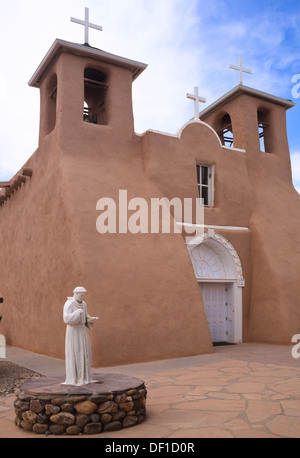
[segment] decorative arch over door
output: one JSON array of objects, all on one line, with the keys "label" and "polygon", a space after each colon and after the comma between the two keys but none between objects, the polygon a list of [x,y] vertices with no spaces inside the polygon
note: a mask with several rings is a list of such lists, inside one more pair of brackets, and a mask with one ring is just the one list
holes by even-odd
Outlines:
[{"label": "decorative arch over door", "polygon": [[[237,343],[242,341],[242,289],[245,285],[242,267],[240,259],[233,245],[224,237],[212,230],[207,233],[203,234],[192,239],[187,246],[195,274],[201,290],[205,309],[211,332],[213,341],[217,341],[224,340]],[[218,332],[215,330],[218,325],[222,330]]]}]

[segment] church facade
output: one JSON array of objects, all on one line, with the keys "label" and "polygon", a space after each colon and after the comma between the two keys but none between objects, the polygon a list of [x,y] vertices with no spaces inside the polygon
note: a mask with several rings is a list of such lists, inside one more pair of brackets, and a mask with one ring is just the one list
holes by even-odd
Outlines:
[{"label": "church facade", "polygon": [[[295,105],[290,101],[252,89],[241,84],[204,110],[174,136],[150,130],[141,135],[135,134],[132,104],[132,83],[147,68],[144,64],[110,54],[92,47],[56,40],[30,81],[30,86],[39,88],[41,97],[39,147],[0,193],[1,291],[5,303],[1,304],[2,329],[8,344],[63,359],[65,328],[62,318],[63,305],[76,286],[84,286],[88,292],[86,298],[90,314],[100,317],[90,337],[94,366],[109,366],[212,353],[214,342],[262,342],[289,345],[293,335],[300,332],[300,198],[292,183],[290,158],[286,127],[286,111]],[[188,199],[202,206],[204,218],[200,224],[194,213],[188,222],[170,209],[170,218],[181,231],[148,230],[135,233],[121,229],[120,191],[126,191],[127,200],[141,198],[151,206],[151,199]],[[101,213],[98,203],[102,197],[116,203],[115,227],[120,230],[98,231],[97,221]]]}]

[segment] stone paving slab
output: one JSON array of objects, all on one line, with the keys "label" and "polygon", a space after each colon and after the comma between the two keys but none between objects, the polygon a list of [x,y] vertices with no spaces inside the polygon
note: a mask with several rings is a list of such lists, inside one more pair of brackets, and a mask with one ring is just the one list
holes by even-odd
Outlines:
[{"label": "stone paving slab", "polygon": [[[292,359],[290,347],[258,344],[242,344],[235,346],[216,348],[214,354],[174,360],[113,368],[109,368],[109,372],[123,373],[144,380],[148,391],[146,420],[141,425],[119,431],[99,434],[96,438],[183,438],[300,438],[300,360]],[[5,396],[0,399],[0,437],[38,437],[33,434],[20,431],[14,424],[13,396]],[[38,360],[35,355],[35,367]],[[50,372],[55,372],[54,366]]]}]

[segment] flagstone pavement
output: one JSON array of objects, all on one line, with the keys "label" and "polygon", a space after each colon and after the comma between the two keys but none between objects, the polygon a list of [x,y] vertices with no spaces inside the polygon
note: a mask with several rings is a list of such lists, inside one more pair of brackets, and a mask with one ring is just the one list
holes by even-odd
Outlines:
[{"label": "flagstone pavement", "polygon": [[[134,376],[144,380],[148,391],[146,420],[140,425],[131,428],[89,436],[82,435],[77,438],[95,437],[100,438],[197,438],[300,438],[300,359],[292,358],[291,347],[285,346],[246,343],[242,344],[214,347],[214,354],[102,369],[92,369],[96,373],[117,373]],[[7,347],[7,360],[47,376],[64,374],[64,361],[31,353],[12,347]],[[15,395],[0,396],[0,438],[36,438],[47,437],[20,430],[14,423],[15,415],[13,405]]]}]

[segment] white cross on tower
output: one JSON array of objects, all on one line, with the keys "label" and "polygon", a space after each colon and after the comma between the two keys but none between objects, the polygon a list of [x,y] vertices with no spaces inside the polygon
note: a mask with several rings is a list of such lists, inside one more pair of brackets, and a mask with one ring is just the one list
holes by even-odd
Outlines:
[{"label": "white cross on tower", "polygon": [[194,87],[194,94],[189,94],[189,93],[185,96],[188,98],[194,100],[194,118],[195,120],[199,120],[199,102],[204,103],[206,103],[206,99],[203,98],[199,96],[198,87]]},{"label": "white cross on tower", "polygon": [[238,70],[240,74],[240,84],[243,84],[243,72],[245,73],[252,74],[252,71],[247,69],[244,69],[243,66],[243,61],[242,56],[239,56],[239,67],[232,65],[229,66],[229,68],[236,70]]},{"label": "white cross on tower", "polygon": [[71,22],[86,26],[85,27],[85,44],[89,44],[89,28],[94,28],[94,29],[102,31],[103,30],[101,26],[96,25],[89,22],[89,8],[85,8],[85,21],[81,20],[71,17]]}]

